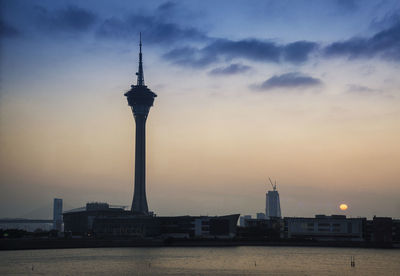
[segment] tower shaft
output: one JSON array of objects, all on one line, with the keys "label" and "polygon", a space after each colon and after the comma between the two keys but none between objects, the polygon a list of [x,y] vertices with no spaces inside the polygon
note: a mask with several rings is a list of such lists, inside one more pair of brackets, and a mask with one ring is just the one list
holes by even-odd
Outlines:
[{"label": "tower shaft", "polygon": [[147,115],[143,114],[138,114],[134,116],[136,125],[135,150],[135,166],[134,189],[134,195],[131,210],[134,211],[144,213],[148,213],[148,208],[146,194],[146,189],[145,185],[146,181],[146,123]]}]

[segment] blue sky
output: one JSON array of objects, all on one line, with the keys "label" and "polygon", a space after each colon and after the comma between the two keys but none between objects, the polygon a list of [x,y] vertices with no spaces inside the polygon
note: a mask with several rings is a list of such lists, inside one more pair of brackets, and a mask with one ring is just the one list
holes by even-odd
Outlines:
[{"label": "blue sky", "polygon": [[312,215],[316,213],[337,213],[340,202],[349,203],[348,215],[359,216],[387,215],[398,217],[400,213],[399,196],[400,128],[399,88],[400,40],[400,3],[396,1],[98,1],[18,1],[1,1],[0,126],[2,203],[0,216],[24,215],[24,202],[34,209],[55,197],[61,197],[73,207],[95,200],[130,206],[133,189],[133,155],[134,123],[123,94],[135,80],[139,31],[143,35],[145,82],[158,95],[148,121],[148,199],[150,208],[161,215],[186,213],[195,214],[254,213],[263,211],[267,176],[278,179],[283,215]]}]

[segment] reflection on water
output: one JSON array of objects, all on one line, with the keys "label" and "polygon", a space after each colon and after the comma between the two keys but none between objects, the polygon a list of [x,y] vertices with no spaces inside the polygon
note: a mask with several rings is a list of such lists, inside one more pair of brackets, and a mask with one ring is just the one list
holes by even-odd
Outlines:
[{"label": "reflection on water", "polygon": [[[363,249],[347,248],[318,248],[296,247],[229,247],[165,248],[116,248],[82,249],[33,250],[19,251],[0,251],[0,275],[141,275],[283,275],[400,275],[400,250]],[[355,267],[350,266],[351,256],[355,256]]]}]

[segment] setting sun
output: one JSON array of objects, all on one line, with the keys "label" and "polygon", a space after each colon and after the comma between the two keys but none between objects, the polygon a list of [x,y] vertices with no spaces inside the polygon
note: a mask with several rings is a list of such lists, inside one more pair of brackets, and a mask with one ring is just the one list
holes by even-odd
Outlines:
[{"label": "setting sun", "polygon": [[347,210],[348,209],[348,205],[346,204],[340,204],[339,208],[343,211]]}]

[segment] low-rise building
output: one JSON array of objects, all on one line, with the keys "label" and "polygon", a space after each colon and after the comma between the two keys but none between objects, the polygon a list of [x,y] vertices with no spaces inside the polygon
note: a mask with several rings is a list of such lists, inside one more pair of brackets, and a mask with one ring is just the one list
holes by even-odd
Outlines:
[{"label": "low-rise building", "polygon": [[111,207],[106,203],[89,203],[84,207],[63,213],[64,218],[65,230],[73,235],[79,235],[83,236],[92,235],[98,237],[153,237],[157,236],[183,238],[233,238],[236,234],[236,227],[239,214],[224,216],[216,216],[212,217],[206,216],[188,216],[166,217],[157,217],[152,214],[147,215],[137,214],[131,211],[127,211],[119,207]]},{"label": "low-rise building", "polygon": [[394,226],[392,218],[388,217],[378,217],[374,216],[372,220],[368,220],[367,222],[366,231],[366,241],[376,243],[392,243],[394,236],[395,238],[395,234],[396,228],[392,226]]},{"label": "low-rise building", "polygon": [[252,219],[251,215],[243,215],[245,216],[240,216],[240,221],[239,225],[242,227],[246,227],[247,223],[246,221],[250,219]]},{"label": "low-rise building", "polygon": [[316,215],[315,218],[289,217],[284,218],[284,237],[290,239],[302,239],[322,241],[365,241],[365,236],[366,218],[347,218],[343,215],[333,215],[329,216],[323,215]]},{"label": "low-rise building", "polygon": [[250,239],[274,240],[279,240],[281,237],[281,232],[283,220],[280,218],[274,217],[276,218],[264,219],[247,219],[245,227],[241,227],[239,235],[241,238]]}]

